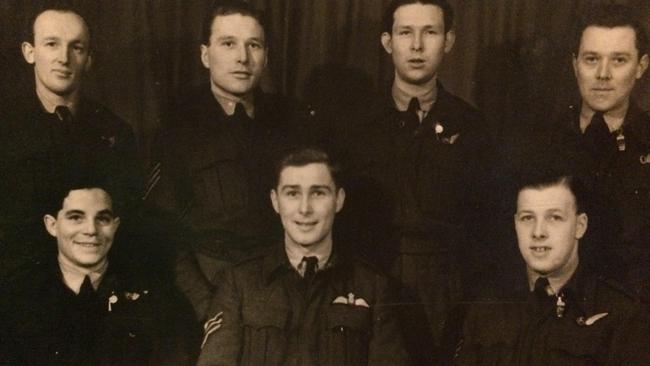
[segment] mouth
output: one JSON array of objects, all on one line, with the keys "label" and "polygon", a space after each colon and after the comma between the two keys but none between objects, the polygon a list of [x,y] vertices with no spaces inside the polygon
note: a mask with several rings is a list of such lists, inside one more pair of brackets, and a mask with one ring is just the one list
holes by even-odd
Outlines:
[{"label": "mouth", "polygon": [[56,69],[52,72],[59,77],[68,78],[72,75],[72,72],[67,70]]},{"label": "mouth", "polygon": [[410,59],[407,61],[409,65],[410,65],[413,67],[422,67],[425,63],[426,62],[424,59],[420,58],[412,58],[414,59]]},{"label": "mouth", "polygon": [[294,222],[299,229],[306,231],[310,230],[313,228],[317,225],[318,221],[294,221]]},{"label": "mouth", "polygon": [[532,253],[535,255],[543,255],[551,251],[551,247],[547,246],[532,246],[528,248],[532,251]]},{"label": "mouth", "polygon": [[231,73],[235,78],[240,79],[249,79],[252,77],[252,73],[247,71],[235,71]]},{"label": "mouth", "polygon": [[101,243],[93,242],[82,242],[74,241],[74,244],[84,247],[88,248],[92,248],[101,246]]}]

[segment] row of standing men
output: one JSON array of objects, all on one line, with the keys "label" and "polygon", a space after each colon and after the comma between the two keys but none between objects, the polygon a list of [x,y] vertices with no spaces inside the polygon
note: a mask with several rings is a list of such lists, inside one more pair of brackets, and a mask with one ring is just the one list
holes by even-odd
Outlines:
[{"label": "row of standing men", "polygon": [[442,337],[460,299],[476,297],[481,289],[474,286],[485,274],[500,275],[494,268],[507,268],[494,283],[504,287],[525,277],[510,250],[516,247],[511,223],[514,191],[511,178],[538,161],[566,161],[591,189],[590,228],[584,240],[585,261],[597,270],[628,281],[638,295],[647,296],[650,225],[650,118],[629,99],[633,88],[648,67],[647,40],[642,27],[632,10],[619,6],[596,8],[584,17],[576,37],[573,65],[582,100],[556,121],[549,121],[547,134],[499,149],[492,144],[479,111],[446,90],[437,77],[438,69],[454,45],[453,10],[446,1],[394,1],[387,10],[380,41],[393,63],[395,79],[383,97],[367,97],[362,105],[328,105],[327,99],[303,109],[285,98],[262,92],[258,87],[268,54],[263,15],[246,3],[224,1],[211,7],[203,27],[200,58],[209,73],[210,84],[177,98],[168,111],[159,136],[152,171],[144,180],[137,162],[135,140],[129,126],[105,108],[81,95],[82,80],[93,58],[89,29],[78,11],[61,7],[37,13],[21,49],[27,62],[34,65],[35,94],[2,108],[2,280],[7,281],[27,263],[39,262],[50,253],[41,224],[42,206],[52,193],[45,185],[71,173],[109,175],[127,193],[124,240],[134,245],[119,259],[146,272],[154,268],[176,285],[193,306],[196,318],[201,324],[216,315],[211,304],[228,268],[270,245],[282,232],[267,196],[276,177],[270,168],[278,157],[300,144],[321,145],[345,163],[346,208],[337,217],[336,246],[366,257],[399,282],[405,344],[415,364],[433,364],[441,358],[448,338]]}]

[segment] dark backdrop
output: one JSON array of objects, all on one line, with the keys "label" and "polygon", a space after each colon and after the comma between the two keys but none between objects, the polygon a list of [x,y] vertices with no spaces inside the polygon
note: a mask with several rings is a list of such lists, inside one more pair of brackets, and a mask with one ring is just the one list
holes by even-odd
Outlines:
[{"label": "dark backdrop", "polygon": [[[535,127],[545,123],[550,109],[577,99],[570,63],[570,37],[577,14],[593,1],[579,0],[451,0],[456,12],[458,40],[441,71],[441,78],[448,89],[477,105],[486,115],[494,136],[504,138],[519,128]],[[76,4],[84,10],[92,26],[97,47],[87,91],[131,124],[138,138],[143,161],[147,162],[154,132],[158,126],[165,102],[178,90],[207,81],[207,73],[199,61],[199,33],[206,6],[211,0],[75,0]],[[263,82],[264,89],[285,93],[296,98],[337,96],[326,87],[351,87],[345,91],[361,92],[366,88],[385,88],[392,75],[390,64],[379,43],[381,11],[390,0],[249,0],[269,13],[271,58],[269,71]],[[23,27],[38,1],[0,0],[0,92],[4,96],[33,88],[33,74],[30,66],[23,61],[19,46]],[[650,18],[650,2],[643,0],[619,0],[637,8],[645,20]],[[643,81],[636,91],[640,105],[650,108],[648,83]],[[314,86],[325,88],[314,93]]]}]

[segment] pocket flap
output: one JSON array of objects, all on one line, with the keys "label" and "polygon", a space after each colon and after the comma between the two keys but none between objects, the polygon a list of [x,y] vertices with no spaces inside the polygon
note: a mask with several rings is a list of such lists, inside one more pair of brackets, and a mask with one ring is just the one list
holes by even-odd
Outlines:
[{"label": "pocket flap", "polygon": [[345,304],[332,304],[327,311],[327,321],[328,329],[333,329],[343,327],[353,329],[359,331],[369,331],[371,323],[371,316],[369,308],[362,306],[356,306]]}]

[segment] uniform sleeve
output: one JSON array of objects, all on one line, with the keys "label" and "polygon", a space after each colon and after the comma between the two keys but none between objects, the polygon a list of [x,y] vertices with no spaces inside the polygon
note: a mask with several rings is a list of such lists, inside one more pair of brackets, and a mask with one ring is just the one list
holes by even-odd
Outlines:
[{"label": "uniform sleeve", "polygon": [[402,330],[399,323],[397,315],[397,306],[396,296],[392,295],[396,293],[385,277],[378,276],[377,285],[377,300],[372,313],[372,320],[373,322],[371,340],[370,338],[368,364],[371,366],[393,366],[410,365],[411,363],[403,341]]},{"label": "uniform sleeve", "polygon": [[650,365],[650,327],[650,312],[648,308],[639,304],[626,318],[624,323],[617,326],[611,339],[609,356],[605,365]]},{"label": "uniform sleeve", "polygon": [[241,297],[236,287],[234,275],[232,271],[227,271],[225,276],[223,285],[213,300],[208,317],[209,317],[204,326],[204,335],[202,348],[198,363],[199,366],[228,366],[239,365],[240,357],[242,351],[243,327],[241,309],[242,308]]}]

